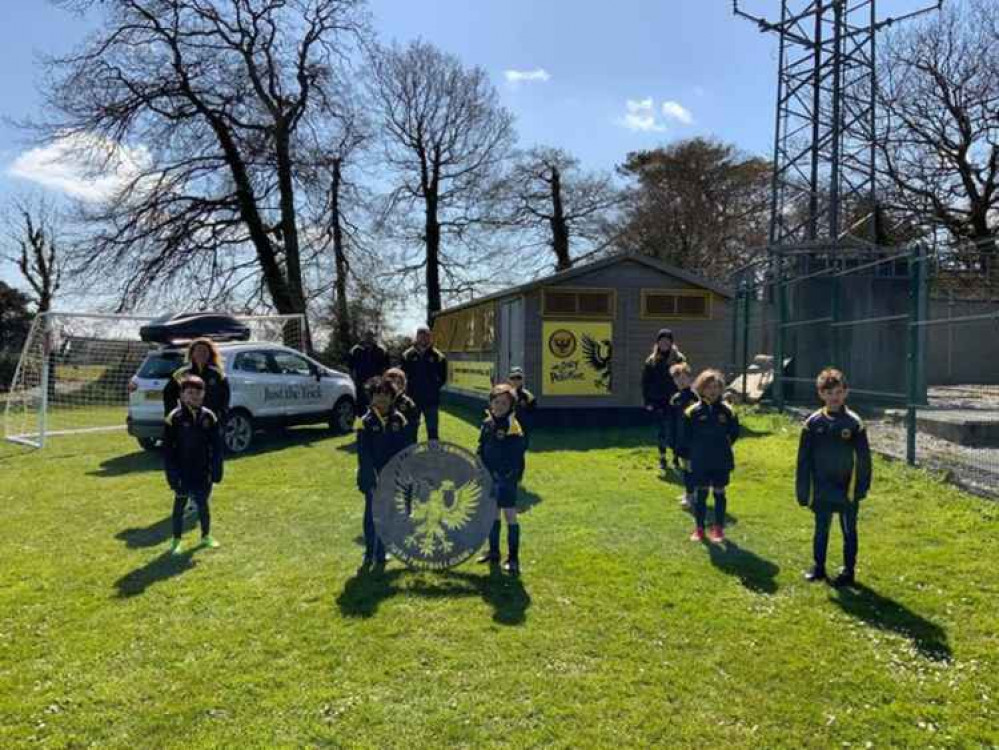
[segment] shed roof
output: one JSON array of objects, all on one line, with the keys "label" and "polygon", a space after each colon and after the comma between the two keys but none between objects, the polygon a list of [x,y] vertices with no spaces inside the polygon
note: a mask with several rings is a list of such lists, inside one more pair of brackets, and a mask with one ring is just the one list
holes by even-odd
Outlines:
[{"label": "shed roof", "polygon": [[625,262],[636,262],[665,275],[669,275],[713,292],[725,298],[733,298],[734,294],[730,289],[697,275],[646,256],[632,253],[623,253],[614,255],[560,272],[517,286],[510,288],[441,310],[438,315],[449,313],[488,302],[523,294],[539,287],[559,283],[611,266]]}]

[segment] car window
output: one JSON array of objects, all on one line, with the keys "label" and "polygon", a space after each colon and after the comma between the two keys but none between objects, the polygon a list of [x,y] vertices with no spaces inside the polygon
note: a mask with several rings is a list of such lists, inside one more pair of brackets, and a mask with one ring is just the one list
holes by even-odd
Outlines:
[{"label": "car window", "polygon": [[286,352],[275,352],[273,355],[273,360],[277,367],[278,373],[286,375],[304,376],[308,376],[312,374],[312,370],[307,360],[300,356]]},{"label": "car window", "polygon": [[255,374],[274,372],[266,352],[250,351],[239,353],[236,358],[234,367],[236,371],[247,373],[257,373]]},{"label": "car window", "polygon": [[138,377],[146,379],[163,379],[171,377],[175,371],[183,365],[185,356],[180,352],[157,352],[149,355],[142,365],[138,373]]}]

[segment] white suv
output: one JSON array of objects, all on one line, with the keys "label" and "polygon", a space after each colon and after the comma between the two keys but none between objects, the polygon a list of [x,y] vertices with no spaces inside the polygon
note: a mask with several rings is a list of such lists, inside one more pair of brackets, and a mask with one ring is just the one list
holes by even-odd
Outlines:
[{"label": "white suv", "polygon": [[[291,348],[269,343],[219,344],[231,392],[230,408],[224,429],[224,438],[228,451],[240,454],[249,448],[258,429],[304,424],[329,423],[331,430],[341,433],[349,432],[353,426],[356,393],[349,375],[320,364]],[[167,347],[150,352],[129,384],[128,432],[146,449],[153,449],[162,437],[164,424],[163,390],[172,375],[184,362],[184,348]]]}]

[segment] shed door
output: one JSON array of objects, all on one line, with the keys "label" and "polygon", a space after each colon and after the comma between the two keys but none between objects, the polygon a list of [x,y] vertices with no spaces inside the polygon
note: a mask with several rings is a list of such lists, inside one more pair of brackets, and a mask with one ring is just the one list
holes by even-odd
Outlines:
[{"label": "shed door", "polygon": [[503,381],[512,366],[524,367],[524,301],[522,297],[501,303],[500,307],[499,324],[499,370],[496,374],[498,380]]}]

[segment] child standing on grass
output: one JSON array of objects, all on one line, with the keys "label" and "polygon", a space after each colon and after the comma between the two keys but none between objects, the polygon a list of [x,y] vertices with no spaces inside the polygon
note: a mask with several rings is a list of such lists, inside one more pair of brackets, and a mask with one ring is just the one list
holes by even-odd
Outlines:
[{"label": "child standing on grass", "polygon": [[[691,368],[686,362],[675,364],[670,368],[670,373],[673,378],[677,391],[672,398],[670,403],[676,418],[677,423],[673,431],[675,441],[679,439],[680,427],[679,423],[688,408],[698,402],[698,396],[692,388],[693,378]],[[694,506],[696,490],[690,470],[681,468],[685,491],[681,498],[681,507],[688,510]],[[674,454],[678,451],[674,443]]]},{"label": "child standing on grass", "polygon": [[504,570],[516,576],[519,572],[520,528],[517,517],[517,490],[524,473],[526,444],[522,428],[515,414],[516,396],[513,388],[505,383],[494,387],[490,394],[489,409],[480,429],[478,454],[492,476],[494,495],[497,505],[497,514],[489,534],[488,550],[477,562],[494,565],[499,562],[500,530],[500,508],[506,518],[508,533],[508,557],[504,565]]},{"label": "child standing on grass", "polygon": [[390,368],[384,373],[384,377],[394,385],[398,393],[395,403],[395,408],[407,420],[406,447],[417,443],[420,420],[420,413],[416,404],[407,394],[407,379],[404,371],[399,368]]},{"label": "child standing on grass", "polygon": [[363,529],[365,548],[361,569],[365,570],[373,564],[380,569],[386,564],[386,554],[381,539],[377,536],[374,522],[373,503],[379,473],[397,453],[406,447],[408,439],[408,427],[405,417],[395,408],[399,393],[392,381],[384,377],[375,377],[368,381],[367,386],[370,402],[368,410],[361,419],[357,434],[357,450],[358,462],[357,485],[365,498]]},{"label": "child standing on grass", "polygon": [[712,369],[701,372],[693,386],[700,400],[687,408],[680,423],[678,450],[686,468],[690,471],[692,486],[696,488],[694,508],[696,527],[690,538],[699,542],[704,539],[707,510],[707,498],[709,490],[714,490],[714,522],[709,535],[710,541],[721,544],[724,540],[724,528],[727,503],[726,490],[735,464],[732,446],[739,436],[739,423],[734,410],[721,399],[725,386],[724,378],[721,372]]},{"label": "child standing on grass", "polygon": [[537,404],[535,396],[524,386],[525,376],[521,367],[513,367],[510,371],[507,380],[513,389],[516,401],[515,408],[515,415],[524,433],[525,446],[529,447],[530,433],[532,425],[532,416]]},{"label": "child standing on grass", "polygon": [[213,412],[204,406],[205,394],[205,382],[198,376],[186,375],[179,382],[180,404],[167,415],[163,444],[167,481],[175,496],[172,517],[173,537],[171,554],[181,554],[184,510],[190,499],[197,507],[202,536],[201,546],[214,549],[220,545],[211,537],[209,501],[213,484],[220,484],[223,478],[224,451],[219,420]]},{"label": "child standing on grass", "polygon": [[848,390],[845,375],[837,369],[827,368],[817,376],[818,395],[824,406],[806,419],[800,437],[796,477],[796,493],[799,504],[813,510],[815,523],[813,539],[813,567],[804,576],[810,583],[827,580],[825,565],[829,533],[833,514],[838,514],[843,538],[844,566],[832,583],[837,587],[854,585],[858,543],[857,523],[859,504],[867,495],[872,481],[872,466],[870,449],[864,425],[859,416],[845,406]]}]

